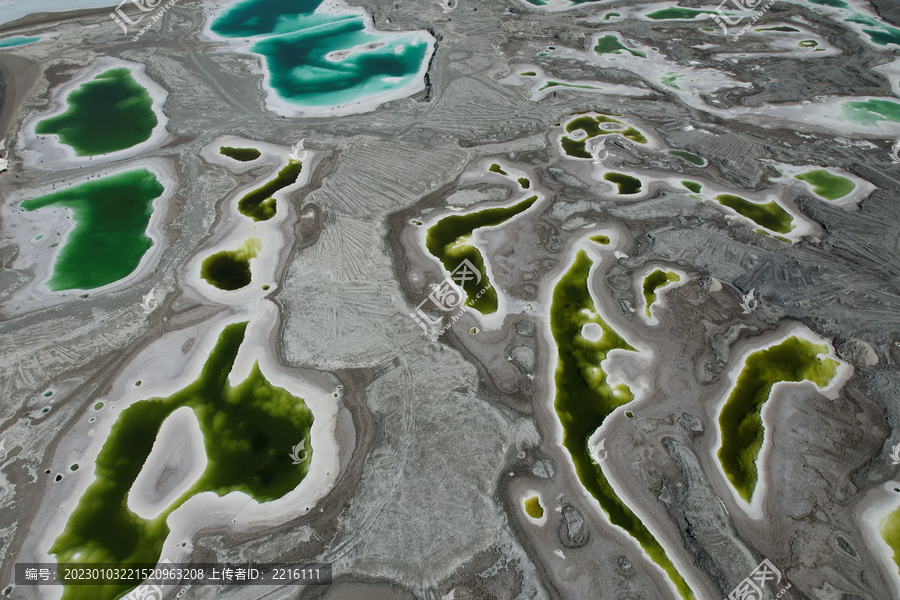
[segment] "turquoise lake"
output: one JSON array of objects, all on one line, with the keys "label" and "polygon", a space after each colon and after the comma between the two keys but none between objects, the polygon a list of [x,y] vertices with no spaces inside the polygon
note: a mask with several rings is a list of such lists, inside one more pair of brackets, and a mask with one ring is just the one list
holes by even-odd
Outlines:
[{"label": "turquoise lake", "polygon": [[20,46],[36,42],[40,40],[41,36],[28,37],[18,36],[12,37],[0,40],[0,48],[7,48]]},{"label": "turquoise lake", "polygon": [[[421,32],[381,33],[366,30],[364,18],[354,13],[315,12],[324,0],[301,0],[288,4],[280,0],[243,0],[222,12],[211,24],[211,32],[226,38],[249,39],[253,42],[249,50],[264,57],[270,85],[282,100],[299,106],[324,107],[344,104],[401,88],[414,81],[428,56],[429,45]],[[340,55],[328,57],[335,52]]]}]

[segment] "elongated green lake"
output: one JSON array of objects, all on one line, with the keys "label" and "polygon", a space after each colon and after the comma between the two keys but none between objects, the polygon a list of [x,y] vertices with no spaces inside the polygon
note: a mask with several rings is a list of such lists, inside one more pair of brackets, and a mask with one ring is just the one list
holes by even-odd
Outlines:
[{"label": "elongated green lake", "polygon": [[657,269],[646,276],[643,282],[642,289],[645,301],[645,313],[647,317],[651,317],[651,306],[658,298],[657,293],[659,289],[673,283],[680,281],[680,277],[677,273],[670,271],[665,271]]},{"label": "elongated green lake", "polygon": [[145,169],[138,169],[90,181],[41,197],[24,201],[20,204],[25,210],[32,211],[48,208],[66,208],[72,211],[74,224],[57,256],[52,275],[46,285],[53,291],[72,289],[95,289],[122,279],[133,272],[152,243],[146,233],[153,210],[152,201],[162,195],[164,189],[153,173]]},{"label": "elongated green lake", "polygon": [[264,221],[273,217],[276,213],[276,200],[272,195],[278,191],[296,182],[302,170],[302,161],[289,160],[288,165],[281,169],[275,178],[270,181],[246,194],[238,203],[238,210],[242,214],[251,218],[255,221]]},{"label": "elongated green lake", "polygon": [[879,532],[884,540],[893,551],[893,560],[896,566],[900,567],[900,507],[886,516],[879,528]]},{"label": "elongated green lake", "polygon": [[733,209],[739,214],[768,229],[780,233],[789,233],[793,228],[793,217],[773,200],[766,203],[756,203],[731,194],[720,194],[714,198],[721,204]]},{"label": "elongated green lake", "polygon": [[159,121],[152,109],[152,99],[149,92],[135,80],[129,69],[123,67],[108,70],[74,90],[66,97],[67,109],[62,114],[39,121],[35,129],[37,134],[54,134],[59,136],[61,142],[72,147],[78,156],[96,155],[126,149],[148,140]]},{"label": "elongated green lake", "polygon": [[729,480],[744,500],[750,501],[758,481],[757,461],[764,441],[764,429],[761,412],[771,393],[772,387],[779,382],[791,382],[810,381],[821,388],[827,385],[837,373],[838,362],[830,358],[822,358],[817,355],[827,352],[827,346],[815,344],[807,340],[794,336],[772,347],[754,352],[747,357],[745,364],[720,413],[719,420],[722,443],[717,455]]},{"label": "elongated green lake", "polygon": [[[477,283],[471,279],[464,282],[463,291],[472,302],[471,306],[483,314],[490,314],[496,312],[498,305],[498,297],[488,278],[481,253],[471,242],[473,233],[476,229],[496,226],[523,212],[532,206],[537,199],[536,194],[510,207],[492,208],[461,215],[448,215],[429,228],[426,234],[426,247],[431,254],[440,260],[447,270],[452,273],[466,258],[481,272],[481,281]],[[488,290],[476,299],[480,291],[489,286]]]},{"label": "elongated green lake", "polygon": [[[550,310],[550,326],[558,351],[558,362],[554,377],[556,386],[555,409],[563,428],[563,444],[571,456],[580,481],[598,502],[612,523],[629,533],[641,546],[651,559],[665,571],[683,598],[694,599],[693,593],[662,547],[636,515],[618,497],[600,467],[591,457],[587,441],[614,410],[632,401],[634,396],[625,384],[610,385],[601,364],[611,350],[636,351],[618,333],[599,317],[588,287],[588,277],[593,263],[584,251],[579,251],[572,265],[554,288]],[[582,336],[582,327],[593,322],[602,329],[602,334],[595,343]]]},{"label": "elongated green lake", "polygon": [[807,182],[812,186],[813,193],[823,198],[830,200],[835,200],[847,195],[855,188],[855,184],[849,179],[841,176],[835,175],[823,169],[817,169],[796,176],[797,179]]},{"label": "elongated green lake", "polygon": [[278,0],[242,0],[221,13],[211,24],[211,30],[222,37],[256,40],[249,50],[263,56],[269,76],[269,83],[280,98],[293,104],[318,107],[339,105],[403,87],[413,81],[427,57],[428,45],[422,34],[375,33],[365,30],[365,20],[353,12],[315,12],[324,0],[300,0],[293,2]]},{"label": "elongated green lake", "polygon": [[243,162],[249,162],[255,160],[261,156],[261,152],[257,149],[253,148],[239,148],[224,146],[219,149],[221,154],[230,158]]},{"label": "elongated green lake", "polygon": [[[244,492],[260,503],[282,498],[305,478],[312,452],[308,440],[313,417],[303,400],[269,384],[256,364],[246,380],[232,388],[227,378],[244,338],[246,322],[225,327],[197,380],[168,398],[153,398],[137,402],[121,412],[96,460],[95,479],[85,491],[71,515],[62,534],[56,539],[50,550],[59,563],[107,563],[111,564],[156,563],[169,530],[165,520],[170,513],[196,494],[209,491],[221,496],[233,491]],[[207,457],[207,467],[195,484],[154,519],[143,519],[128,510],[126,501],[128,493],[147,460],[161,425],[170,414],[182,406],[190,406],[199,421]],[[113,600],[135,586],[111,584],[64,586],[63,600]],[[295,444],[305,443],[306,457],[296,466],[290,457]]]},{"label": "elongated green lake", "polygon": [[251,237],[244,242],[235,250],[226,250],[218,252],[204,259],[201,266],[201,277],[213,286],[223,290],[236,290],[248,286],[251,280],[250,260],[257,256],[262,247],[262,241],[256,237]]}]

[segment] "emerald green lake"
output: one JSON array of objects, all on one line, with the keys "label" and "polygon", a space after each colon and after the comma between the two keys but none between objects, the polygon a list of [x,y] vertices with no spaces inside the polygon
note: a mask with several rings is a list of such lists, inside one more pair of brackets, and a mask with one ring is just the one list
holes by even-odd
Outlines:
[{"label": "emerald green lake", "polygon": [[823,169],[818,169],[801,174],[796,176],[797,179],[807,182],[811,185],[814,193],[823,198],[830,200],[835,200],[847,195],[855,188],[855,184],[850,180],[844,177],[832,174]]},{"label": "emerald green lake", "polygon": [[[350,12],[315,12],[324,0],[302,0],[286,3],[281,0],[243,0],[230,7],[212,21],[211,30],[222,37],[254,40],[250,50],[264,57],[269,83],[280,98],[292,104],[317,107],[339,105],[406,86],[415,79],[428,53],[429,46],[421,34],[374,33],[366,30],[364,18]],[[339,57],[329,56],[334,52],[345,53]]]},{"label": "emerald green lake", "polygon": [[694,19],[697,15],[706,14],[714,14],[714,11],[704,10],[697,10],[678,7],[671,7],[669,8],[660,10],[647,14],[646,17],[655,20]]},{"label": "emerald green lake", "polygon": [[668,154],[677,156],[697,166],[705,166],[706,160],[701,157],[691,153],[683,151],[675,150],[669,150]]},{"label": "emerald green lake", "polygon": [[67,109],[62,114],[39,121],[34,131],[40,135],[53,134],[59,136],[61,142],[72,147],[79,157],[123,150],[144,142],[150,138],[153,130],[158,124],[158,119],[152,108],[152,99],[149,92],[135,80],[129,69],[123,67],[108,70],[74,90],[66,97]]},{"label": "emerald green lake", "polygon": [[[580,158],[593,158],[591,153],[587,151],[585,145],[587,140],[602,135],[618,134],[636,143],[647,144],[647,139],[640,131],[622,122],[605,115],[582,115],[574,118],[565,125],[566,132],[570,134],[581,129],[587,135],[578,141],[568,136],[562,136],[561,143],[563,149],[567,155]],[[610,124],[618,127],[614,129],[606,129],[600,126],[603,124]]]},{"label": "emerald green lake", "polygon": [[624,195],[629,195],[638,193],[641,189],[641,183],[640,179],[622,173],[608,172],[604,174],[603,179],[616,184],[618,193]]},{"label": "emerald green lake", "polygon": [[900,105],[896,102],[884,100],[873,99],[866,101],[845,102],[842,107],[841,119],[872,127],[878,127],[878,121],[900,122]]},{"label": "emerald green lake", "polygon": [[[588,447],[589,439],[615,409],[631,402],[635,396],[625,384],[611,385],[601,367],[602,362],[613,349],[636,351],[618,333],[599,317],[588,287],[588,277],[593,263],[584,251],[579,251],[572,265],[554,288],[550,310],[550,326],[558,351],[558,361],[554,377],[556,386],[555,409],[563,428],[563,445],[570,454],[580,481],[597,501],[612,523],[630,534],[653,561],[665,571],[683,599],[694,599],[693,593],[659,543],[635,514],[618,497],[598,464],[593,460]],[[597,342],[586,340],[581,334],[583,325],[595,322],[603,331]]]},{"label": "emerald green lake", "polygon": [[766,203],[755,203],[731,194],[721,194],[715,197],[719,203],[732,209],[761,226],[779,233],[789,233],[793,228],[791,215],[773,200]]},{"label": "emerald green lake", "polygon": [[481,253],[471,242],[472,235],[477,228],[497,226],[530,208],[537,199],[536,194],[510,207],[493,208],[462,215],[450,215],[441,219],[426,231],[426,249],[440,261],[451,274],[466,258],[479,270],[482,278],[478,284],[473,280],[466,280],[462,287],[468,299],[472,300],[471,307],[483,314],[490,314],[496,312],[498,305],[497,292],[492,286],[476,300],[478,293],[490,284]]},{"label": "emerald green lake", "polygon": [[[197,380],[167,398],[153,398],[137,402],[121,412],[96,459],[94,480],[87,488],[72,512],[63,532],[54,542],[50,550],[60,565],[68,563],[104,563],[123,566],[135,563],[156,563],[169,530],[166,521],[167,516],[194,495],[209,491],[221,496],[234,491],[246,493],[259,503],[280,498],[295,488],[304,478],[308,470],[311,452],[309,441],[305,443],[306,459],[294,465],[290,456],[293,446],[308,439],[313,417],[303,400],[269,384],[256,364],[247,379],[236,386],[229,385],[228,376],[245,335],[246,322],[225,327]],[[127,509],[126,497],[149,455],[161,425],[172,412],[183,406],[190,406],[199,421],[207,457],[207,467],[195,484],[154,519],[142,519]],[[64,586],[63,600],[114,600],[135,586],[130,584]]]},{"label": "emerald green lake", "polygon": [[281,169],[275,178],[261,186],[247,193],[238,203],[238,209],[240,213],[256,221],[264,221],[273,217],[276,213],[276,199],[271,196],[278,191],[296,182],[302,170],[302,161],[289,160],[288,165]]},{"label": "emerald green lake", "polygon": [[24,201],[20,204],[25,210],[33,211],[51,207],[66,208],[72,211],[74,224],[57,256],[52,275],[46,285],[53,291],[72,289],[94,289],[117,281],[132,273],[153,243],[146,233],[153,210],[152,201],[162,195],[164,189],[153,173],[145,169],[139,169],[86,182],[70,188],[37,198]]},{"label": "emerald green lake", "polygon": [[651,317],[651,305],[658,299],[657,295],[657,291],[668,284],[680,281],[680,277],[677,273],[670,271],[665,271],[657,269],[645,277],[643,284],[643,293],[645,301],[645,313],[647,317]]},{"label": "emerald green lake", "polygon": [[599,54],[620,54],[623,49],[635,56],[646,58],[646,54],[640,51],[632,50],[621,44],[616,36],[612,35],[606,35],[598,39],[593,51]]},{"label": "emerald green lake", "polygon": [[761,412],[771,393],[772,387],[779,382],[791,382],[810,381],[821,388],[827,385],[837,372],[838,362],[829,358],[823,359],[816,355],[828,352],[826,347],[795,336],[771,347],[749,354],[733,388],[723,407],[719,419],[722,443],[717,455],[729,480],[744,500],[750,501],[758,481],[757,460],[764,441],[764,429]]},{"label": "emerald green lake", "polygon": [[684,187],[691,191],[695,193],[699,193],[701,191],[702,187],[701,183],[686,180],[681,182]]},{"label": "emerald green lake", "polygon": [[201,277],[210,284],[222,290],[236,290],[246,286],[251,282],[250,260],[257,256],[262,247],[262,241],[256,237],[250,237],[235,250],[226,250],[218,252],[204,259],[201,266]]}]

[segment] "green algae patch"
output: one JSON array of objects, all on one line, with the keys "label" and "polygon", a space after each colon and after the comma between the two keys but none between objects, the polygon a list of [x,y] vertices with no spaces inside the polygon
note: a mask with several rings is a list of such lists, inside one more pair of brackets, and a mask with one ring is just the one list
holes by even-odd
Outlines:
[{"label": "green algae patch", "polygon": [[624,50],[635,56],[646,58],[646,54],[640,51],[632,50],[623,45],[615,35],[606,35],[599,38],[593,50],[598,54],[620,54]]},{"label": "green algae patch", "polygon": [[900,567],[900,507],[886,516],[879,527],[879,532],[884,540],[893,551],[892,559],[897,566]]},{"label": "green algae patch", "polygon": [[521,71],[520,76],[528,76],[532,77],[536,76],[536,72],[532,71],[525,71],[527,72],[522,72]]},{"label": "green algae patch", "polygon": [[803,40],[799,42],[798,41],[798,46],[801,47],[817,47],[818,43],[814,40]]},{"label": "green algae patch", "polygon": [[149,92],[135,80],[129,69],[123,67],[109,70],[97,76],[70,93],[66,100],[68,107],[64,113],[40,121],[35,128],[36,133],[41,135],[56,134],[62,143],[71,146],[78,157],[113,152],[129,148],[148,140],[159,121],[152,108],[152,99]]},{"label": "green algae patch", "polygon": [[697,182],[686,180],[680,182],[685,188],[695,193],[699,193],[702,189],[702,185]]},{"label": "green algae patch", "polygon": [[706,165],[706,160],[701,157],[696,155],[692,153],[687,152],[678,150],[669,150],[668,154],[680,157],[690,163],[701,167]]},{"label": "green algae patch", "polygon": [[828,347],[794,336],[774,346],[749,354],[719,417],[722,444],[718,452],[718,457],[729,480],[744,500],[750,501],[758,481],[757,460],[764,441],[764,428],[761,413],[775,383],[810,381],[821,389],[827,385],[837,373],[838,362],[830,358],[821,358],[817,355],[827,352]]},{"label": "green algae patch", "polygon": [[610,243],[610,239],[607,235],[601,234],[597,234],[599,235],[592,236],[588,239],[602,245],[607,245]]},{"label": "green algae patch", "polygon": [[253,148],[239,148],[224,146],[219,149],[221,154],[230,158],[243,162],[249,162],[257,159],[261,156],[261,152],[257,149]]},{"label": "green algae patch", "polygon": [[557,81],[548,81],[545,85],[541,87],[538,91],[542,91],[554,87],[562,87],[582,89],[593,89],[598,90],[602,89],[601,87],[583,84],[574,84],[565,82]]},{"label": "green algae patch", "polygon": [[218,252],[204,259],[201,265],[201,277],[215,287],[227,291],[240,289],[248,285],[251,281],[250,260],[257,256],[262,247],[262,241],[256,237],[246,239],[236,250],[226,250]]},{"label": "green algae patch", "polygon": [[[450,215],[441,219],[426,231],[426,249],[439,260],[451,274],[465,260],[469,260],[481,273],[481,281],[477,283],[472,279],[466,280],[462,287],[473,308],[484,314],[490,314],[496,312],[498,305],[498,297],[496,291],[490,283],[480,251],[471,243],[473,232],[481,227],[494,227],[525,211],[535,203],[538,197],[534,195],[514,205],[508,207],[492,208],[461,215]],[[486,291],[477,297],[485,288]]]},{"label": "green algae patch", "polygon": [[491,164],[488,170],[491,172],[497,173],[503,175],[508,175],[508,173],[503,170],[499,164],[495,163],[494,163],[492,164]]},{"label": "green algae patch", "polygon": [[855,184],[847,178],[833,174],[823,169],[819,169],[800,174],[795,177],[811,185],[813,193],[823,198],[830,200],[835,200],[847,195],[855,188]]},{"label": "green algae patch", "polygon": [[22,202],[22,208],[29,211],[50,207],[71,209],[74,224],[56,258],[52,275],[46,284],[53,291],[73,289],[95,289],[122,279],[133,272],[152,243],[146,233],[153,210],[152,201],[163,194],[164,188],[153,173],[145,169],[139,169],[84,182],[76,186]]},{"label": "green algae patch", "polygon": [[773,231],[780,233],[789,233],[793,228],[793,217],[773,200],[766,203],[755,203],[731,194],[720,194],[714,198],[721,204],[730,208],[759,225]]},{"label": "green algae patch", "polygon": [[618,193],[622,195],[629,195],[639,193],[641,190],[641,183],[640,179],[622,173],[608,172],[604,174],[603,179],[616,184]]},{"label": "green algae patch", "polygon": [[538,496],[531,496],[524,501],[525,510],[529,517],[536,519],[541,519],[544,514],[544,510],[541,504]]},{"label": "green algae patch", "polygon": [[609,12],[604,16],[604,20],[608,20],[613,17],[618,17],[622,16],[619,13],[615,12]]},{"label": "green algae patch", "polygon": [[645,313],[647,317],[651,317],[651,306],[658,298],[657,292],[662,288],[672,283],[680,282],[680,277],[677,273],[670,271],[665,271],[657,269],[645,277],[642,287],[643,294],[645,301]]},{"label": "green algae patch", "polygon": [[[96,458],[95,479],[85,491],[71,515],[62,534],[55,540],[50,550],[60,565],[71,563],[104,563],[122,566],[138,563],[156,563],[169,530],[165,521],[171,513],[194,495],[210,491],[220,496],[235,491],[246,493],[259,503],[280,498],[295,488],[306,476],[312,451],[308,441],[313,416],[303,400],[269,384],[256,364],[247,378],[237,386],[229,385],[228,377],[245,334],[246,322],[226,326],[197,380],[167,398],[153,398],[137,402],[121,412]],[[142,519],[127,509],[126,497],[150,453],[161,425],[172,412],[183,406],[190,407],[199,421],[207,457],[207,467],[195,484],[154,519]],[[63,600],[114,600],[138,583],[64,586]],[[304,444],[304,459],[295,465],[291,456],[295,444]]]},{"label": "green algae patch", "polygon": [[[612,524],[623,529],[634,538],[653,561],[665,571],[683,599],[693,599],[694,595],[661,546],[642,522],[618,497],[600,467],[590,456],[588,440],[614,410],[632,401],[634,396],[626,384],[611,385],[601,367],[602,362],[612,350],[636,351],[598,315],[588,287],[588,277],[593,263],[584,251],[579,251],[569,269],[554,288],[550,309],[550,326],[558,351],[558,361],[555,373],[556,394],[554,406],[563,428],[563,444],[571,456],[579,480],[598,502]],[[596,323],[603,331],[597,342],[588,341],[580,333],[587,323]]]},{"label": "green algae patch", "polygon": [[302,161],[289,160],[288,164],[280,170],[275,178],[245,195],[238,203],[238,209],[240,213],[257,221],[264,221],[273,217],[276,213],[276,201],[273,195],[280,190],[296,182],[302,170]]},{"label": "green algae patch", "polygon": [[[577,116],[566,124],[565,129],[568,134],[581,130],[587,135],[578,141],[567,135],[561,138],[561,145],[565,153],[569,156],[589,159],[594,157],[586,150],[585,142],[589,139],[602,135],[618,134],[634,142],[642,144],[648,143],[646,137],[639,131],[623,122],[602,114],[597,116],[587,115]],[[611,124],[615,126],[621,126],[613,129],[606,129],[600,126],[604,124]]]},{"label": "green algae patch", "polygon": [[706,14],[714,14],[714,11],[689,9],[678,7],[671,7],[669,8],[659,10],[646,15],[647,18],[655,20],[670,20],[693,19],[699,15]]},{"label": "green algae patch", "polygon": [[900,122],[900,104],[890,101],[875,99],[865,101],[847,102],[842,105],[841,119],[853,122],[859,124],[872,127],[878,127],[877,122],[879,121]]},{"label": "green algae patch", "polygon": [[528,179],[524,177],[521,177],[517,179],[517,180],[520,186],[524,189],[529,189],[531,185],[529,179]]}]

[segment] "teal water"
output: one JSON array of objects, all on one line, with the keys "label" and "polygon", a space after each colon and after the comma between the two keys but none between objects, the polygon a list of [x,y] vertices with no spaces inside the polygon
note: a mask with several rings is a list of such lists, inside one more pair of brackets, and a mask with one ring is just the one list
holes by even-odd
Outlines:
[{"label": "teal water", "polygon": [[[255,41],[250,50],[264,57],[270,85],[281,99],[300,106],[322,107],[339,105],[403,87],[414,80],[427,56],[428,44],[417,32],[401,34],[366,32],[364,19],[356,14],[314,13],[323,0],[300,0],[289,3],[278,0],[243,0],[224,12],[213,21],[211,30],[222,37],[235,38],[249,38]],[[347,52],[346,56],[329,59],[328,55],[334,52]]]},{"label": "teal water", "polygon": [[859,124],[873,127],[877,127],[877,121],[885,121],[900,122],[900,104],[891,101],[876,99],[872,99],[867,101],[861,101],[847,102],[842,105],[842,112],[839,118]]},{"label": "teal water", "polygon": [[19,36],[16,36],[0,40],[0,48],[7,48],[20,46],[36,42],[40,40],[42,36],[27,37]]},{"label": "teal water", "polygon": [[34,130],[38,134],[57,134],[62,143],[71,146],[79,157],[123,150],[141,143],[150,138],[153,130],[158,124],[158,119],[152,109],[152,99],[148,91],[135,80],[129,69],[123,67],[108,70],[82,85],[68,95],[66,112],[40,121]]}]

